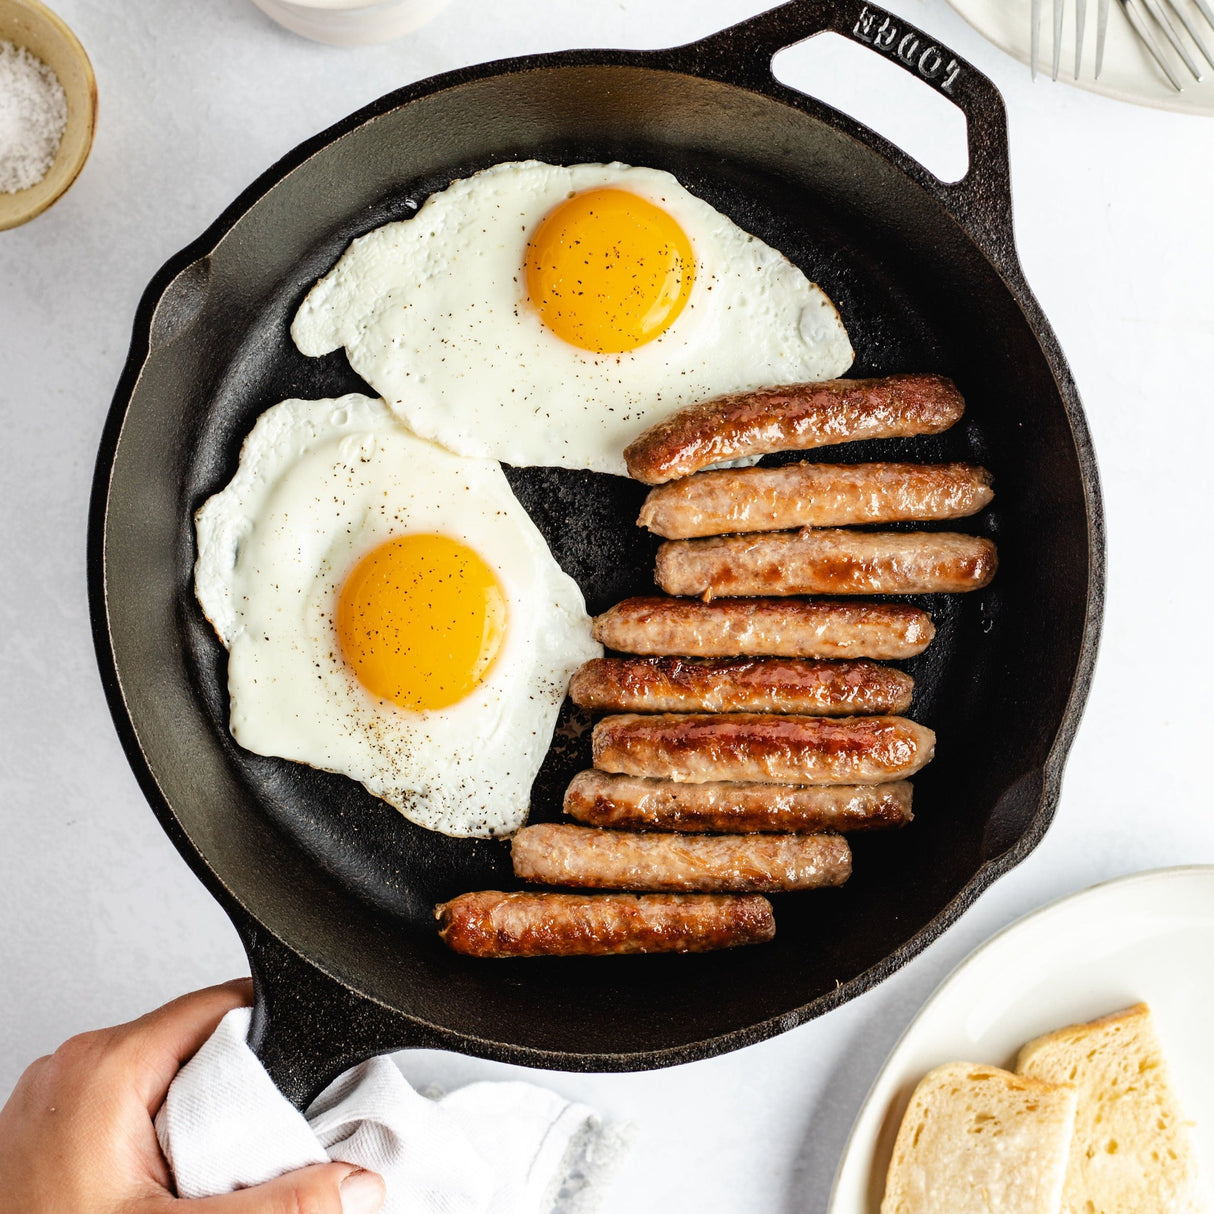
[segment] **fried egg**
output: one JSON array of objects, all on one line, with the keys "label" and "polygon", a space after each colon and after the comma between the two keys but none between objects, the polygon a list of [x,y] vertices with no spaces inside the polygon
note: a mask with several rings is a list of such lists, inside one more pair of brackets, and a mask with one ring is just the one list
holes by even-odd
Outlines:
[{"label": "fried egg", "polygon": [[559,566],[495,462],[458,456],[408,432],[381,400],[351,394],[336,400],[287,400],[264,412],[243,444],[235,477],[197,512],[196,597],[227,650],[231,732],[241,747],[351,776],[420,825],[454,836],[487,836],[512,832],[526,819],[532,783],[547,750],[572,671],[602,650],[593,641],[581,591]]},{"label": "fried egg", "polygon": [[852,364],[853,351],[830,298],[786,258],[687,191],[667,172],[621,164],[557,166],[533,161],[495,165],[432,195],[411,219],[386,225],[358,239],[306,297],[293,320],[292,335],[301,353],[318,356],[344,346],[352,366],[414,431],[460,454],[524,465],[551,465],[624,474],[623,448],[644,428],[684,405],[720,394],[777,384],[837,377]]}]

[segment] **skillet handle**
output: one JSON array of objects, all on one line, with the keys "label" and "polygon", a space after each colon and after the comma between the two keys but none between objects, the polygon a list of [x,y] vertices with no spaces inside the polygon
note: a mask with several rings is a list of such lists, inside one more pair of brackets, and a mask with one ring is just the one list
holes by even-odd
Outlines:
[{"label": "skillet handle", "polygon": [[770,68],[775,53],[823,32],[834,32],[890,60],[955,104],[966,117],[969,164],[965,176],[956,183],[943,183],[916,161],[869,128],[831,110],[832,122],[898,165],[940,201],[994,258],[1012,267],[1016,264],[1013,241],[1007,120],[1003,99],[991,80],[959,56],[904,19],[862,0],[793,0],[673,52],[671,66],[685,68],[809,109],[824,105],[777,81]]},{"label": "skillet handle", "polygon": [[413,1020],[353,991],[312,964],[242,914],[232,915],[247,953],[254,982],[255,1000],[248,1042],[278,1088],[297,1108],[304,1110],[329,1083],[347,1069],[375,1055],[406,1048],[432,1048],[442,1045]]}]

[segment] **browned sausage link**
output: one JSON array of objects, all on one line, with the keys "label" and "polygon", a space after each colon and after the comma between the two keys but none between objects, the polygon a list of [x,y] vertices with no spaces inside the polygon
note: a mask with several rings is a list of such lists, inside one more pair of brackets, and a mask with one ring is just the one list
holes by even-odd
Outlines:
[{"label": "browned sausage link", "polygon": [[784,530],[793,528],[951,519],[974,515],[992,500],[991,476],[984,468],[963,464],[920,465],[903,463],[876,463],[849,465],[800,463],[776,468],[751,468],[708,471],[652,489],[642,507],[638,522],[656,534],[671,539]]},{"label": "browned sausage link", "polygon": [[655,578],[660,587],[672,595],[725,596],[826,594],[910,594],[963,592],[983,588],[993,579],[998,561],[995,546],[989,539],[957,533],[885,533],[807,529],[803,531],[666,542],[658,549]]},{"label": "browned sausage link", "polygon": [[442,940],[456,952],[486,958],[680,952],[700,952],[768,941],[776,934],[771,904],[759,895],[581,894],[483,891],[465,894],[435,908]]},{"label": "browned sausage link", "polygon": [[542,824],[523,828],[512,839],[512,857],[515,875],[535,883],[600,889],[761,893],[809,889],[843,884],[851,873],[851,852],[842,835],[686,835],[666,833],[637,833],[563,824]]},{"label": "browned sausage link", "polygon": [[578,706],[597,711],[675,712],[684,711],[719,712],[749,711],[839,716],[905,712],[912,700],[913,679],[905,673],[874,662],[834,662],[773,658],[692,659],[671,656],[593,659],[584,664],[570,681],[569,696]]},{"label": "browned sausage link", "polygon": [[912,786],[908,781],[858,786],[805,786],[719,782],[692,784],[587,770],[576,775],[564,795],[564,810],[569,816],[595,826],[636,830],[652,829],[700,832],[851,832],[901,826],[912,820]]},{"label": "browned sausage link", "polygon": [[898,437],[942,432],[962,417],[965,402],[950,379],[933,374],[903,374],[880,379],[837,380],[785,386],[720,397],[682,409],[642,433],[623,453],[630,475],[644,483],[656,484],[687,475],[723,461],[787,450],[801,450],[863,439]]},{"label": "browned sausage link", "polygon": [[931,761],[936,737],[931,730],[907,718],[886,716],[837,719],[819,717],[752,714],[669,714],[650,716],[625,714],[602,719],[593,729],[593,763],[601,771],[695,783],[726,781],[802,784],[876,784],[909,776]]},{"label": "browned sausage link", "polygon": [[820,658],[851,658],[902,659],[922,653],[936,633],[930,617],[921,610],[901,604],[821,600],[753,599],[718,600],[707,604],[691,599],[642,597],[625,600],[594,620],[594,638],[610,649],[627,653],[653,655],[732,656],[774,656]]}]

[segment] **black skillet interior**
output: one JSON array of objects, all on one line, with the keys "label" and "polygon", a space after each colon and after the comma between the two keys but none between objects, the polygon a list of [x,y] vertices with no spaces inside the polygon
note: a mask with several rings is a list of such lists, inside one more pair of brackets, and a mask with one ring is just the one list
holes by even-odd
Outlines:
[{"label": "black skillet interior", "polygon": [[[281,1085],[300,1099],[340,1064],[391,1045],[442,1045],[512,1061],[580,1069],[627,1069],[682,1061],[741,1045],[805,1020],[876,982],[935,936],[992,878],[1028,853],[1051,819],[1061,765],[1086,690],[1098,618],[1102,542],[1094,471],[1076,395],[1054,340],[1021,278],[1010,246],[1002,109],[991,85],[963,64],[952,94],[970,118],[971,178],[946,188],[855,123],[776,84],[765,71],[772,50],[824,27],[863,36],[865,20],[894,21],[868,6],[801,0],[700,45],[670,53],[574,53],[475,69],[401,91],[289,156],[153,282],[141,310],[131,357],[99,459],[93,523],[93,604],[102,669],[124,745],[163,825],[242,930],[261,983],[261,1049]],[[842,890],[776,898],[778,937],[768,946],[703,956],[480,963],[448,953],[434,934],[433,904],[468,889],[515,886],[503,841],[452,839],[416,828],[349,779],[241,751],[226,730],[225,656],[192,596],[193,510],[232,476],[240,443],[259,412],[280,399],[366,390],[340,353],[313,361],[294,350],[287,328],[300,299],[355,236],[389,220],[407,219],[433,190],[496,162],[533,157],[558,163],[619,160],[666,169],[735,222],[786,254],[837,302],[857,354],[853,375],[924,369],[953,375],[970,403],[965,421],[945,436],[829,450],[824,458],[975,459],[996,475],[995,505],[968,526],[998,540],[1002,568],[988,591],[925,601],[940,631],[926,655],[906,665],[918,680],[913,715],[939,732],[938,758],[916,780],[916,822],[898,834],[855,838],[855,873]],[[582,586],[591,613],[651,587],[653,543],[633,525],[642,490],[624,479],[549,469],[508,469],[509,479],[562,565]],[[589,762],[586,722],[568,708],[535,789],[533,820],[556,819],[567,777]]]}]

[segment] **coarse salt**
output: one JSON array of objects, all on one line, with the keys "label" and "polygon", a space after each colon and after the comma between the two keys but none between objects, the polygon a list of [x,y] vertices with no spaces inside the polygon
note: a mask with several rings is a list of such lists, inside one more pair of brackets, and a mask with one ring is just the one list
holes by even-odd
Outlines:
[{"label": "coarse salt", "polygon": [[55,159],[67,121],[67,103],[63,88],[53,70],[27,50],[10,42],[0,41],[0,192],[13,193],[33,186],[44,178]]}]

